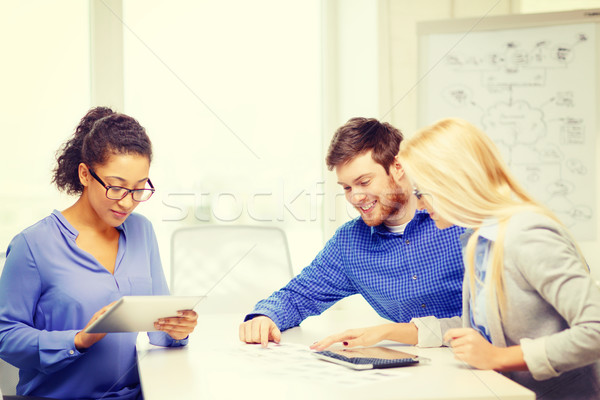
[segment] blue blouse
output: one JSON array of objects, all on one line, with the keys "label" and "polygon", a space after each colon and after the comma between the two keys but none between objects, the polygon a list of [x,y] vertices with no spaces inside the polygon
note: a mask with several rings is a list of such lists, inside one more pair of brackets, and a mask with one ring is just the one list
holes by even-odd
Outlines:
[{"label": "blue blouse", "polygon": [[[491,338],[488,321],[486,307],[488,301],[490,281],[486,279],[488,270],[491,260],[490,258],[494,244],[497,238],[498,230],[498,222],[495,220],[485,220],[483,225],[480,229],[479,235],[475,250],[475,262],[474,266],[476,291],[471,296],[470,319],[471,325],[487,340],[491,343]],[[473,230],[467,230],[464,236],[463,241],[465,248],[469,237],[473,234]]]},{"label": "blue blouse", "polygon": [[[114,276],[90,254],[79,248],[75,241],[78,233],[56,209],[52,214],[17,235],[9,245],[5,264],[0,281],[0,357],[20,369],[17,395],[32,395],[62,399],[91,399],[106,398],[127,400],[142,398],[136,360],[135,346],[137,333],[110,333],[87,350],[79,352],[74,345],[74,337],[99,309],[125,295],[164,295],[169,293],[161,264],[155,235],[151,223],[142,215],[132,214],[117,228],[120,234]],[[188,340],[176,341],[163,332],[153,332],[149,334],[151,343],[164,346],[180,346],[186,344]]]}]

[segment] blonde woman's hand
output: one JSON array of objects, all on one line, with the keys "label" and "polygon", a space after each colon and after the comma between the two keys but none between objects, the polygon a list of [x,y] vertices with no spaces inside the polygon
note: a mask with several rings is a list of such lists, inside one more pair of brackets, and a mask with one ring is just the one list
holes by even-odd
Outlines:
[{"label": "blonde woman's hand", "polygon": [[489,342],[478,332],[471,328],[457,328],[455,329],[449,329],[444,336],[444,341],[449,343],[454,352],[455,358],[464,362],[478,369],[498,369],[500,365],[498,360],[500,348],[494,346]]},{"label": "blonde woman's hand", "polygon": [[311,349],[319,351],[323,350],[335,343],[342,342],[344,346],[349,348],[359,346],[371,346],[383,340],[389,340],[412,345],[417,344],[418,340],[418,329],[414,323],[388,323],[386,324],[363,328],[347,330],[343,332],[329,336],[317,342],[310,346]]},{"label": "blonde woman's hand", "polygon": [[389,330],[389,324],[355,329],[350,329],[343,332],[331,335],[311,345],[310,348],[314,350],[321,351],[336,343],[342,342],[344,346],[349,348],[359,346],[371,346],[385,339]]},{"label": "blonde woman's hand", "polygon": [[521,346],[516,345],[505,348],[495,346],[490,343],[478,332],[471,328],[458,328],[456,329],[449,329],[444,336],[444,341],[449,343],[454,352],[456,358],[478,369],[491,369],[502,372],[511,371],[528,370],[527,366],[525,362]]}]

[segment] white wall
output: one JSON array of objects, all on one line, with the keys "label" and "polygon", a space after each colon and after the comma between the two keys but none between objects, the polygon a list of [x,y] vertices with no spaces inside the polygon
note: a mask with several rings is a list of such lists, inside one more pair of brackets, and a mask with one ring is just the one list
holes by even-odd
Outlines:
[{"label": "white wall", "polygon": [[[325,68],[324,81],[325,90],[329,89],[331,94],[324,106],[325,118],[328,123],[323,135],[323,157],[325,157],[329,143],[336,129],[352,117],[369,117],[380,118],[379,109],[380,65],[381,51],[379,29],[380,4],[369,0],[342,0],[328,2],[328,8],[325,14],[324,42],[329,41],[331,48],[323,55],[326,66],[334,65],[335,69],[329,72]],[[346,202],[334,171],[325,171],[327,198],[324,213],[324,239],[330,238],[338,227],[359,214]]]},{"label": "white wall", "polygon": [[522,0],[516,0],[514,3],[515,12],[526,13],[537,13],[561,11],[594,8],[600,7],[600,0]]}]

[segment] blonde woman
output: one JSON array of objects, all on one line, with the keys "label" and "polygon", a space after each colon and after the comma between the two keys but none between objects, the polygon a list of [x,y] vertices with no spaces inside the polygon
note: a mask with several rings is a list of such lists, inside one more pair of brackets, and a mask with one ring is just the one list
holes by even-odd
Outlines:
[{"label": "blonde woman", "polygon": [[452,348],[457,358],[476,368],[499,370],[519,383],[533,390],[539,399],[600,399],[600,288],[594,283],[584,258],[569,232],[551,211],[533,199],[515,179],[503,161],[496,147],[487,135],[466,121],[455,119],[445,119],[416,133],[412,138],[402,143],[398,159],[414,184],[419,207],[427,210],[440,230],[455,225],[469,228],[462,239],[466,272],[463,290],[463,307],[462,324],[458,319],[444,320],[441,331],[431,332],[427,318],[414,320],[408,324],[389,324],[349,331],[325,339],[314,347],[322,347],[341,340],[346,346],[367,345],[386,339],[421,345],[446,344]]}]

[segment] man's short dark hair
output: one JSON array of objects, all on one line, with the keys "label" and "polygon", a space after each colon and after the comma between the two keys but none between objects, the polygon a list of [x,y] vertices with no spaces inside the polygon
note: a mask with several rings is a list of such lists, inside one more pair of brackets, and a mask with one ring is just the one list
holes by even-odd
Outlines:
[{"label": "man's short dark hair", "polygon": [[328,150],[326,158],[327,167],[331,171],[337,166],[345,164],[349,162],[356,157],[371,150],[373,160],[384,167],[385,171],[389,174],[389,170],[394,161],[399,151],[400,144],[403,139],[402,132],[387,122],[381,122],[373,118],[366,118],[358,117],[351,119],[344,125],[337,129],[333,137]]}]

